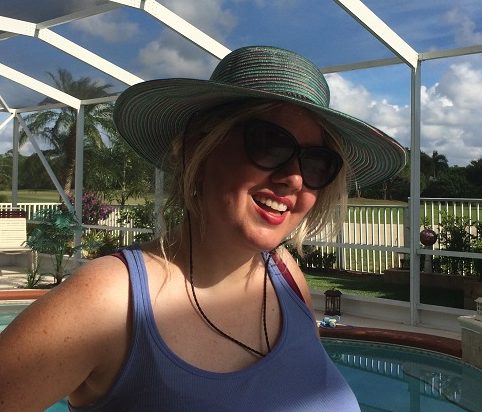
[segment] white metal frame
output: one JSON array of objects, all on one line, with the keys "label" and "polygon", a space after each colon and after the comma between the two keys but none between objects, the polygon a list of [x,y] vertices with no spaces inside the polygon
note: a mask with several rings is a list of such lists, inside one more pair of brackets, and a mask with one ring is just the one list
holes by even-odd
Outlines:
[{"label": "white metal frame", "polygon": [[[36,24],[20,20],[0,16],[0,31],[5,31],[0,37],[0,41],[19,35],[35,37],[129,85],[137,83],[143,80],[103,58],[71,41],[53,32],[50,28],[62,24],[122,7],[130,7],[142,10],[218,59],[224,57],[230,50],[155,0],[112,0],[106,4],[89,7],[81,11]],[[333,0],[363,26],[369,32],[395,54],[394,58],[360,62],[348,65],[327,67],[321,70],[326,73],[400,64],[406,64],[411,71],[411,165],[420,165],[420,74],[422,61],[479,53],[482,53],[482,45],[442,51],[418,53],[375,14],[359,0]],[[14,166],[12,182],[13,203],[16,203],[18,175],[18,127],[23,127],[35,148],[35,139],[29,132],[20,115],[23,112],[68,106],[75,108],[78,113],[76,155],[78,160],[83,158],[83,106],[88,101],[81,101],[27,75],[0,63],[0,75],[5,77],[54,99],[61,103],[35,107],[9,108],[0,95],[0,110],[12,113],[0,126],[2,128],[13,119],[14,123]],[[418,233],[412,231],[410,251],[411,257],[411,322],[416,325],[419,321],[420,296],[419,283],[420,272],[418,262],[421,254],[418,248]],[[81,200],[83,166],[82,162],[76,161],[75,210],[80,219],[82,210]],[[411,167],[411,197],[413,205],[418,205],[420,200],[420,167]],[[412,207],[410,215],[410,228],[418,227],[420,213],[417,207]],[[63,190],[57,187],[61,196],[64,198]],[[44,164],[48,171],[49,167],[43,159]],[[96,102],[107,101],[96,98]],[[55,185],[56,178],[51,175]]]}]

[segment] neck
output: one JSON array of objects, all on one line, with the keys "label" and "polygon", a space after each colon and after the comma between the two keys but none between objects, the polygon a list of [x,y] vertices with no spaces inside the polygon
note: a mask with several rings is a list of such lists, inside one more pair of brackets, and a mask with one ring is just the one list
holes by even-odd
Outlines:
[{"label": "neck", "polygon": [[[234,283],[248,280],[253,273],[263,264],[259,251],[251,249],[246,249],[239,247],[234,243],[221,242],[216,239],[211,239],[200,232],[198,223],[193,218],[191,226],[192,246],[192,255],[193,271],[196,276],[196,287],[209,287],[228,280]],[[178,234],[172,247],[171,257],[183,270],[186,276],[189,276],[190,270],[190,241],[189,226],[186,218],[182,229]]]}]

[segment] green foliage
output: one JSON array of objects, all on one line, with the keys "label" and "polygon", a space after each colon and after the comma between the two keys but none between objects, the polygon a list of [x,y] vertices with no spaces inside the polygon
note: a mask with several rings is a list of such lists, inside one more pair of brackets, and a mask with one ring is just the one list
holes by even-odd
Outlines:
[{"label": "green foliage", "polygon": [[291,254],[298,262],[299,266],[306,268],[329,269],[333,269],[336,262],[336,253],[323,253],[321,248],[310,245],[303,245],[303,256],[301,256],[291,244],[287,243],[285,246]]},{"label": "green foliage", "polygon": [[[61,109],[40,111],[27,115],[24,119],[32,133],[38,136],[50,146],[49,157],[61,160],[59,179],[66,192],[70,193],[73,181],[75,162],[75,154],[77,109],[66,107]],[[109,95],[110,84],[100,84],[96,81],[86,77],[74,79],[71,73],[64,69],[58,69],[57,73],[48,73],[56,88],[80,99],[90,99]],[[100,130],[110,131],[114,129],[112,118],[113,103],[101,103],[94,105],[84,106],[84,134],[87,140],[98,148],[104,145]],[[22,130],[20,137],[20,145],[26,144],[27,134]],[[40,102],[40,104],[52,103],[52,99],[47,98]]]},{"label": "green foliage", "polygon": [[[126,223],[131,222],[133,227],[140,228],[150,229],[154,231],[157,214],[154,209],[154,202],[150,201],[146,201],[144,205],[139,205],[126,209],[121,210],[119,219],[118,223],[122,225],[126,225]],[[137,242],[146,241],[152,240],[153,236],[153,232],[151,233],[141,233],[136,236],[134,240]]]},{"label": "green foliage", "polygon": [[38,257],[39,256],[35,253],[33,257],[32,266],[27,272],[26,283],[23,288],[31,289],[35,288],[39,283],[42,279],[43,274],[39,272]]},{"label": "green foliage", "polygon": [[480,158],[471,162],[465,169],[465,173],[468,181],[474,187],[475,191],[472,195],[474,197],[482,197],[482,158]]},{"label": "green foliage", "polygon": [[119,237],[115,236],[109,232],[102,230],[96,230],[92,229],[82,235],[82,247],[83,255],[88,258],[95,258],[111,254],[117,250],[120,246],[120,241]]},{"label": "green foliage", "polygon": [[[109,205],[105,204],[99,196],[92,192],[85,192],[82,197],[82,224],[97,225],[101,221],[107,218],[113,211],[113,207]],[[74,205],[75,203],[75,196],[68,196],[71,204]],[[62,208],[66,210],[67,209],[65,205],[62,205]]]},{"label": "green foliage", "polygon": [[[56,189],[51,179],[37,154],[33,154],[27,157],[25,156],[19,156],[19,188],[22,189]],[[54,173],[58,176],[60,172],[58,159],[51,159],[47,153],[47,157]]]},{"label": "green foliage", "polygon": [[[477,241],[479,237],[470,233],[470,224],[468,218],[450,216],[443,212],[441,223],[439,229],[439,242],[443,249],[450,251],[469,252],[474,251],[474,247],[478,245]],[[458,275],[469,274],[472,272],[472,259],[448,256],[440,256],[437,260],[436,264],[440,266],[441,271],[450,274]],[[476,227],[480,228],[480,222],[475,222]]]},{"label": "green foliage", "polygon": [[12,158],[11,154],[2,154],[0,157],[0,190],[5,190],[11,188],[11,178],[12,162]]},{"label": "green foliage", "polygon": [[421,194],[426,197],[444,197],[448,198],[453,197],[459,198],[462,197],[472,197],[474,193],[474,186],[467,180],[466,176],[465,169],[460,167],[454,166],[442,172],[435,178],[430,179],[428,184]]},{"label": "green foliage", "polygon": [[72,256],[76,249],[73,245],[73,238],[76,231],[82,229],[74,214],[66,210],[57,209],[42,209],[33,217],[36,224],[30,232],[27,238],[26,245],[31,248],[34,252],[52,255],[55,266],[55,271],[54,275],[56,284],[60,284],[64,276],[64,255]]},{"label": "green foliage", "polygon": [[183,218],[184,216],[183,211],[181,208],[172,206],[168,206],[162,211],[164,219],[165,224],[168,231],[171,231],[178,226],[183,222]]},{"label": "green foliage", "polygon": [[86,146],[85,167],[87,172],[85,176],[84,183],[85,189],[102,193],[105,198],[122,206],[124,206],[130,198],[144,196],[145,194],[153,191],[153,187],[154,167],[147,162],[134,152],[116,133],[112,132],[110,139],[110,144],[104,147],[100,148],[90,145]]},{"label": "green foliage", "polygon": [[[482,281],[482,259],[473,259],[473,264],[474,270],[478,277],[479,281]],[[482,253],[482,239],[477,239],[473,244],[473,246],[472,251],[478,253]]]},{"label": "green foliage", "polygon": [[336,254],[334,253],[326,253],[322,258],[322,267],[325,269],[333,269],[336,262]]}]

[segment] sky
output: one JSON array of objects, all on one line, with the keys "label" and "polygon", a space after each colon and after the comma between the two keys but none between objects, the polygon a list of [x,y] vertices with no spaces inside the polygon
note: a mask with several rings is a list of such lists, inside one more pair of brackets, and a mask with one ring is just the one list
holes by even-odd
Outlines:
[{"label": "sky", "polygon": [[[321,68],[378,59],[391,58],[393,54],[332,0],[164,0],[159,2],[214,38],[230,49],[252,44],[269,44],[294,50],[310,58]],[[179,77],[208,78],[218,60],[141,11],[123,7],[113,11],[54,27],[53,31],[74,41],[144,79]],[[447,156],[450,165],[464,166],[482,157],[482,54],[422,62],[422,100],[421,149],[430,155],[434,150]],[[417,52],[427,52],[482,44],[482,0],[364,0],[365,4],[385,22]],[[390,134],[406,147],[410,146],[410,70],[404,63],[380,68],[349,71],[327,74],[331,95],[331,107],[363,119]],[[67,68],[77,77],[88,76],[100,82],[112,84],[112,91],[122,91],[126,85],[36,39],[18,36],[7,41],[0,41],[0,62],[45,82],[49,82],[48,72],[54,73],[59,68]],[[80,2],[73,0],[0,0],[0,15],[37,22],[48,18],[58,8],[67,13],[100,0],[86,0]],[[0,76],[0,93],[11,107],[23,107],[38,103],[44,97]],[[11,148],[11,126],[0,129],[0,153]],[[0,123],[7,117],[0,114]],[[31,149],[27,146],[22,149],[25,153]]]}]

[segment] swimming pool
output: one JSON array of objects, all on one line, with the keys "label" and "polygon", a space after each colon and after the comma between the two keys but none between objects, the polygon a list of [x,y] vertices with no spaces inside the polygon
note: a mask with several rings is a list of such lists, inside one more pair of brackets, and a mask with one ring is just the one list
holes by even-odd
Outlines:
[{"label": "swimming pool", "polygon": [[360,341],[322,338],[325,348],[352,388],[364,412],[377,411],[407,412],[430,411],[444,412],[461,411],[482,412],[482,371],[463,362],[457,358],[435,352],[403,346]]},{"label": "swimming pool", "polygon": [[28,303],[4,303],[0,302],[0,332],[4,330],[9,323],[24,309],[28,306]]},{"label": "swimming pool", "polygon": [[[322,341],[325,348],[354,391],[363,412],[381,411],[402,412],[455,412],[464,411],[475,412],[482,411],[482,371],[463,362],[457,358],[430,351],[397,345],[342,339],[323,338]],[[1,304],[0,309],[0,332],[26,306],[25,304],[7,305]],[[51,412],[62,412],[68,410],[65,401],[60,401],[46,411]]]}]

